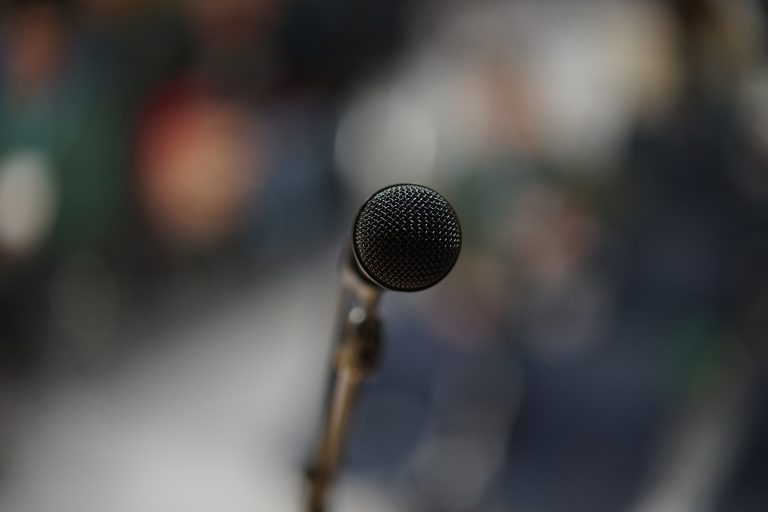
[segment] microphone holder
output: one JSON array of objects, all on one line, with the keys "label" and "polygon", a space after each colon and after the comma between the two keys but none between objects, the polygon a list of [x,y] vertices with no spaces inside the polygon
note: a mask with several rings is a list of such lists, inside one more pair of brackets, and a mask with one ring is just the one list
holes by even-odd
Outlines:
[{"label": "microphone holder", "polygon": [[382,289],[364,280],[352,265],[343,263],[341,273],[342,283],[338,306],[338,343],[335,356],[335,381],[315,459],[307,474],[309,488],[307,506],[307,512],[325,512],[325,507],[341,456],[343,441],[358,390],[362,382],[371,375],[378,365],[380,350],[380,321],[377,314],[378,304]]}]

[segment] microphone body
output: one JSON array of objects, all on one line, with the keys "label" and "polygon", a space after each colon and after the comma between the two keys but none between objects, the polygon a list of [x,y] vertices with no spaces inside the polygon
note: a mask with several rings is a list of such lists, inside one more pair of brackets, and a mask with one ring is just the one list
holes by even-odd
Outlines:
[{"label": "microphone body", "polygon": [[380,321],[377,314],[377,308],[382,290],[365,279],[354,266],[350,251],[346,250],[343,254],[341,268],[341,287],[337,308],[337,327],[338,339],[334,361],[334,379],[315,461],[307,473],[309,485],[308,512],[323,512],[326,496],[335,474],[354,401],[361,383],[375,371],[379,360],[380,348]]}]

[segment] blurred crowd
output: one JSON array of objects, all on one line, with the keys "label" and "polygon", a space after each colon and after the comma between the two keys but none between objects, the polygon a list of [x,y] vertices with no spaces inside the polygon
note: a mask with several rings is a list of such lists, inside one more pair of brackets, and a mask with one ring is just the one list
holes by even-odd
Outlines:
[{"label": "blurred crowd", "polygon": [[441,512],[564,511],[762,511],[768,507],[768,269],[768,62],[764,2],[745,0],[522,0],[361,2],[352,0],[15,0],[0,3],[0,373],[9,405],[16,386],[31,387],[52,374],[102,372],[130,349],[135,326],[182,322],[218,294],[257,286],[268,274],[289,274],[317,254],[339,248],[359,203],[379,188],[398,181],[430,184],[456,206],[466,239],[458,265],[446,281],[427,293],[386,298],[387,349],[379,377],[363,391],[345,466],[404,499],[413,510]]}]

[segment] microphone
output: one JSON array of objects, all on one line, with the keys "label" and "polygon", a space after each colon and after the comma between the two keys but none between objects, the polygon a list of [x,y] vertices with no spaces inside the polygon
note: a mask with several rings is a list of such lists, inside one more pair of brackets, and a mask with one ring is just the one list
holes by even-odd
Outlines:
[{"label": "microphone", "polygon": [[452,269],[459,256],[462,236],[459,220],[452,206],[437,192],[427,187],[413,184],[396,184],[376,192],[363,204],[354,221],[351,238],[343,254],[341,272],[341,292],[339,296],[337,326],[338,345],[335,360],[335,378],[315,461],[307,473],[309,486],[308,512],[322,512],[339,459],[350,412],[359,386],[377,367],[380,349],[380,322],[377,312],[379,299],[384,290],[411,292],[423,290],[440,282]]},{"label": "microphone", "polygon": [[352,236],[352,244],[355,259],[359,271],[372,282],[383,288],[398,291],[419,291],[435,285],[449,273],[458,258],[461,246],[461,230],[458,218],[452,206],[437,192],[427,187],[409,184],[399,184],[382,189],[365,202],[355,219]]}]

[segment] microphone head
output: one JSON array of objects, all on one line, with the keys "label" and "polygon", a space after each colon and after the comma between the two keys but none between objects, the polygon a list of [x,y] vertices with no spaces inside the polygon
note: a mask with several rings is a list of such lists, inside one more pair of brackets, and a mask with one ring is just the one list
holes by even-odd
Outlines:
[{"label": "microphone head", "polygon": [[452,206],[438,193],[427,187],[411,184],[396,184],[383,189],[371,196],[361,208],[354,223],[352,237],[353,252],[359,268],[366,277],[381,287],[398,291],[416,291],[428,288],[439,282],[450,272],[458,257],[461,246],[461,230],[458,218]]}]

